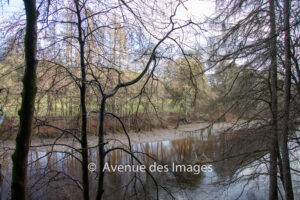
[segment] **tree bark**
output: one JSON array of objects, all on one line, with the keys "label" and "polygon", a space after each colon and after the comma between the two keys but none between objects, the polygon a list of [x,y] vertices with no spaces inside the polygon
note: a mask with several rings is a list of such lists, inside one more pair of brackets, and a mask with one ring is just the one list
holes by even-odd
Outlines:
[{"label": "tree bark", "polygon": [[16,144],[14,153],[12,156],[13,167],[12,172],[11,195],[11,199],[16,200],[21,200],[25,199],[26,195],[26,182],[27,160],[30,143],[31,134],[32,130],[32,123],[34,111],[34,106],[36,93],[37,89],[36,82],[36,72],[37,62],[36,58],[37,48],[37,24],[38,12],[36,8],[36,0],[24,0],[25,9],[26,15],[26,31],[24,41],[25,63],[25,70],[23,79],[23,83],[22,100],[21,107],[19,111],[19,115],[20,123],[18,133],[16,139]]},{"label": "tree bark", "polygon": [[271,63],[270,67],[271,75],[271,103],[272,121],[270,149],[270,159],[269,182],[269,200],[278,200],[278,194],[277,190],[278,186],[277,179],[277,168],[278,134],[277,136],[278,129],[278,113],[277,90],[277,52],[276,23],[275,8],[275,4],[274,0],[270,0],[269,3],[270,26],[270,55]]},{"label": "tree bark", "polygon": [[78,35],[78,40],[80,48],[80,58],[81,78],[80,95],[81,117],[81,132],[82,164],[82,174],[83,192],[83,196],[85,200],[89,200],[89,181],[88,160],[88,154],[87,133],[87,120],[86,99],[86,69],[84,57],[85,56],[84,45],[85,44],[82,33],[82,28],[81,23],[82,23],[79,5],[79,1],[75,0],[76,11],[77,17],[78,23],[77,21]]},{"label": "tree bark", "polygon": [[104,192],[104,170],[103,172],[105,162],[104,155],[105,155],[104,146],[104,117],[105,111],[106,97],[104,94],[101,101],[100,109],[99,118],[100,116],[99,132],[99,136],[98,134],[99,139],[98,143],[99,151],[99,158],[100,164],[99,171],[100,177],[99,175],[98,188],[96,200],[101,200]]},{"label": "tree bark", "polygon": [[284,90],[284,104],[283,127],[280,144],[282,157],[283,175],[286,200],[294,200],[292,182],[291,178],[290,167],[288,147],[289,120],[290,104],[290,100],[291,96],[290,92],[291,86],[291,49],[290,42],[291,44],[290,31],[290,24],[289,20],[290,16],[290,1],[288,0],[284,0],[284,34],[285,36],[284,41],[285,63],[285,76],[284,85],[285,83]]}]

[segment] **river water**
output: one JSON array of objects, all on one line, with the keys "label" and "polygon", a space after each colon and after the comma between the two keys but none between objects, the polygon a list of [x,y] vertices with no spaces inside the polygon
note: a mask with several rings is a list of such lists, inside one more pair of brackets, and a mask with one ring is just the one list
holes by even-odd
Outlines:
[{"label": "river water", "polygon": [[[106,155],[106,163],[110,168],[106,169],[104,195],[104,199],[112,200],[125,199],[156,199],[158,190],[158,198],[163,199],[215,199],[230,200],[234,199],[261,200],[268,198],[268,182],[267,169],[268,155],[266,149],[266,138],[262,135],[257,135],[250,137],[231,135],[228,136],[190,137],[167,141],[151,142],[131,145],[135,156],[141,163],[132,160],[132,157],[122,150],[115,150]],[[80,184],[81,165],[79,153],[69,151],[48,153],[39,151],[31,151],[28,158],[28,198],[33,199],[82,199]],[[11,162],[3,162],[2,166],[1,197],[5,200],[9,195],[9,184],[11,176]],[[93,200],[96,196],[98,176],[97,170],[90,172],[90,194]],[[89,162],[98,166],[98,149],[90,149],[89,154]],[[143,165],[148,170],[152,169],[151,176],[139,168],[138,172],[129,172],[129,167]],[[294,151],[291,156],[294,161],[291,165],[295,168],[299,167],[299,153]],[[299,176],[293,174],[295,192],[299,197]],[[111,167],[127,165],[127,171],[121,170],[113,173]],[[9,154],[5,160],[10,160]],[[176,171],[174,166],[180,166]],[[158,165],[163,166],[158,170]],[[113,146],[107,146],[107,150]]]}]

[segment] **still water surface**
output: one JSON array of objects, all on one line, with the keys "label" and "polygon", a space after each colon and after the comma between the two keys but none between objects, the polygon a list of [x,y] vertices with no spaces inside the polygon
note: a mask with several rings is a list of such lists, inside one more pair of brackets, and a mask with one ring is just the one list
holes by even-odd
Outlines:
[{"label": "still water surface", "polygon": [[[268,156],[265,150],[265,139],[261,136],[246,140],[242,137],[231,136],[223,137],[211,136],[205,139],[198,137],[187,137],[187,138],[167,141],[153,142],[132,145],[132,149],[135,153],[134,155],[148,168],[155,163],[158,165],[168,166],[168,172],[157,172],[152,174],[159,186],[159,194],[160,199],[229,199],[262,200],[268,198],[268,181],[266,164]],[[81,167],[79,160],[80,154],[72,152],[57,152],[51,153],[35,151],[31,151],[29,155],[28,180],[28,194],[30,199],[81,199],[80,181]],[[105,176],[105,188],[104,199],[118,200],[119,199],[156,199],[156,186],[150,176],[145,172],[132,173],[128,172],[107,172]],[[106,158],[107,165],[130,165],[132,161],[131,157],[120,149],[109,153]],[[9,185],[11,174],[11,163],[2,166],[3,179],[1,185],[1,195],[2,199],[6,199],[9,195]],[[201,164],[209,166],[209,170],[204,170],[200,173],[196,172],[174,172],[172,166],[177,165],[193,166]],[[90,173],[90,192],[92,199],[95,198],[97,189],[97,170]],[[89,161],[95,163],[98,167],[98,152],[96,148],[89,151]],[[135,166],[139,163],[134,162]]]}]

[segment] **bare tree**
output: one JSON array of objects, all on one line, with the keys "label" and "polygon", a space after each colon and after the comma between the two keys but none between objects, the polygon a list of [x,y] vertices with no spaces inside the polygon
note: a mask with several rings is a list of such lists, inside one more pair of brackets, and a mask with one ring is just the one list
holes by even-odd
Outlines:
[{"label": "bare tree", "polygon": [[20,200],[25,199],[26,195],[26,182],[27,164],[27,160],[30,143],[34,110],[35,99],[37,87],[36,84],[36,72],[37,62],[36,58],[37,48],[37,24],[38,12],[36,8],[36,0],[24,0],[25,9],[26,13],[26,32],[24,40],[25,62],[26,63],[23,81],[22,103],[19,112],[20,124],[18,134],[16,140],[16,145],[14,153],[12,157],[13,165],[12,177],[11,192],[11,198],[14,200]]},{"label": "bare tree", "polygon": [[77,38],[79,43],[80,53],[80,61],[81,77],[80,94],[81,116],[81,144],[82,150],[81,148],[82,158],[82,181],[84,190],[83,191],[84,199],[87,200],[89,199],[89,181],[88,160],[88,154],[87,133],[87,119],[86,98],[86,73],[85,52],[85,40],[86,36],[83,33],[81,11],[84,8],[80,4],[79,0],[74,0],[76,11],[77,18],[78,38]]},{"label": "bare tree", "polygon": [[[105,150],[104,129],[104,123],[106,111],[106,104],[107,100],[117,94],[120,89],[123,88],[128,87],[137,83],[145,76],[146,76],[148,71],[152,68],[151,72],[148,76],[151,76],[157,66],[158,53],[158,49],[166,40],[171,38],[171,34],[176,31],[188,26],[193,23],[190,21],[185,23],[181,25],[174,22],[174,17],[176,14],[177,9],[181,4],[180,2],[176,2],[174,11],[170,16],[169,21],[166,27],[168,28],[161,38],[156,37],[153,35],[157,40],[156,44],[151,46],[153,46],[150,51],[148,48],[145,54],[149,57],[146,62],[144,66],[142,71],[134,78],[128,81],[122,81],[120,77],[121,73],[120,69],[114,69],[114,71],[117,71],[118,77],[118,81],[116,85],[111,89],[104,88],[106,84],[103,84],[101,79],[97,78],[93,71],[90,72],[94,79],[90,82],[94,82],[96,84],[101,95],[101,102],[99,105],[99,128],[98,135],[99,139],[98,142],[99,160],[100,162],[98,170],[99,177],[98,182],[98,188],[97,195],[96,199],[100,200],[103,196],[104,190],[104,171],[105,157],[106,153],[112,151],[112,149]],[[131,8],[129,2],[122,1],[122,9],[126,9],[127,11],[123,11],[123,15],[128,14],[125,12],[129,12],[145,31],[149,32],[146,22],[142,18],[137,8]]]},{"label": "bare tree", "polygon": [[290,166],[289,154],[288,147],[289,123],[290,122],[289,117],[290,110],[291,88],[291,49],[290,26],[290,0],[284,0],[284,37],[285,35],[284,43],[285,65],[284,93],[284,109],[283,124],[283,128],[280,142],[282,158],[283,174],[283,183],[285,190],[285,196],[287,200],[292,200],[294,199],[292,183],[291,177]]},{"label": "bare tree", "polygon": [[[269,167],[270,184],[269,199],[278,199],[277,169],[279,165],[281,181],[285,170],[289,170],[288,161],[287,135],[285,140],[278,135],[278,123],[281,118],[281,114],[279,111],[284,110],[283,131],[286,135],[288,131],[287,127],[291,121],[288,116],[289,104],[290,99],[291,71],[288,67],[284,66],[286,71],[285,84],[285,105],[283,109],[278,107],[278,101],[282,99],[281,93],[277,93],[281,89],[278,83],[278,74],[282,72],[283,66],[277,62],[281,57],[280,45],[276,38],[288,29],[292,27],[296,29],[297,23],[282,26],[280,18],[281,14],[276,7],[281,5],[272,0],[266,1],[254,1],[248,0],[240,1],[231,0],[227,1],[216,1],[221,8],[214,22],[221,27],[223,33],[220,38],[219,43],[215,46],[217,50],[216,62],[225,61],[234,63],[237,61],[241,63],[241,69],[230,84],[229,92],[224,95],[227,96],[235,89],[239,79],[238,77],[242,77],[245,70],[249,69],[256,74],[260,72],[262,80],[259,91],[250,85],[244,91],[240,91],[245,95],[237,95],[246,100],[257,101],[256,105],[261,105],[259,110],[256,110],[254,106],[244,113],[256,113],[251,119],[261,120],[270,125],[270,137],[269,150],[270,154]],[[278,140],[281,146],[285,143],[285,150],[281,147],[281,156],[279,155]],[[292,188],[290,185],[290,191],[285,190],[286,194],[292,193]],[[284,49],[288,49],[290,53],[290,45]],[[269,107],[270,111],[262,110]],[[228,110],[233,110],[236,106],[234,106]],[[246,106],[240,100],[241,105]],[[253,96],[251,91],[255,92]],[[262,97],[261,92],[265,94]],[[258,79],[254,82],[258,83]],[[252,96],[248,96],[251,92]],[[283,160],[284,154],[286,158]],[[243,83],[247,82],[244,79]],[[241,114],[238,118],[241,119]]]},{"label": "bare tree", "polygon": [[270,72],[271,86],[271,101],[272,123],[272,127],[270,159],[270,175],[269,196],[269,200],[274,200],[278,199],[278,194],[277,190],[278,186],[277,181],[277,166],[278,144],[278,137],[277,133],[278,123],[278,107],[277,98],[278,100],[277,93],[277,47],[276,26],[275,5],[275,1],[271,0],[269,1],[270,23],[270,57],[271,61],[270,68],[271,74]]}]

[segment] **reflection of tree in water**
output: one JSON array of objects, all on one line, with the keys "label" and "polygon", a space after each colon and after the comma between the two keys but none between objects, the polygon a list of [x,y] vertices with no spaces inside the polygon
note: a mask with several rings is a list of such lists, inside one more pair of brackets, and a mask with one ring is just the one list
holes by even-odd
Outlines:
[{"label": "reflection of tree in water", "polygon": [[220,136],[220,137],[217,141],[213,159],[215,161],[213,165],[214,165],[214,169],[219,178],[224,179],[231,179],[236,172],[240,169],[245,167],[254,161],[257,160],[266,154],[266,146],[268,138],[266,138],[264,130],[251,130],[245,131],[239,130],[241,131],[235,131],[232,133],[226,133]]},{"label": "reflection of tree in water", "polygon": [[[202,141],[198,139],[192,138],[185,138],[187,139],[175,140],[171,141],[170,144],[171,147],[169,152],[169,160],[168,162],[171,166],[173,162],[176,165],[184,165],[186,166],[191,165],[195,165],[198,159],[200,154],[198,152],[200,146]],[[203,177],[202,173],[199,174],[191,172],[173,172],[176,177],[177,181],[183,189],[186,188],[191,188],[199,186]]]},{"label": "reflection of tree in water", "polygon": [[[203,164],[209,164],[213,165],[213,169],[217,176],[219,181],[227,179],[235,179],[234,175],[239,169],[244,168],[250,163],[265,155],[265,151],[267,140],[263,131],[252,130],[247,132],[237,131],[233,133],[228,133],[218,136],[211,135],[207,140],[202,140],[198,138],[189,138],[170,141],[153,142],[138,144],[134,144],[133,148],[135,152],[142,152],[146,154],[136,153],[136,156],[147,166],[151,165],[155,161],[159,164],[168,164],[170,167],[174,161],[175,164],[193,164],[197,161]],[[43,188],[31,198],[39,197],[39,194],[55,194],[57,197],[69,195],[71,197],[80,193],[72,191],[78,187],[68,180],[63,178],[61,174],[54,179],[50,179],[56,173],[47,173],[42,168],[47,164],[49,165],[48,172],[51,170],[63,171],[76,179],[80,179],[78,171],[81,171],[81,164],[72,156],[68,156],[64,159],[61,158],[66,155],[57,153],[47,154],[44,152],[32,152],[29,156],[29,162],[45,157],[37,162],[32,163],[29,167],[29,180],[34,184],[39,177],[45,177],[33,188],[35,192],[40,188],[39,185],[48,185],[53,187]],[[135,173],[106,173],[105,178],[105,191],[108,191],[104,195],[105,199],[118,199],[117,196],[126,196],[125,200],[137,191],[134,190],[132,179]],[[202,181],[205,176],[205,173],[196,174],[189,172],[185,173],[176,173],[176,181],[172,173],[154,173],[157,182],[173,190],[180,189],[201,187]],[[137,188],[140,197],[144,197],[144,192],[143,185],[147,190],[147,195],[151,196],[150,192],[155,190],[153,182],[149,176],[144,173],[138,173]],[[106,158],[109,165],[121,165],[130,164],[131,160],[129,155],[119,150],[108,153]],[[93,173],[90,174],[91,192],[91,196],[94,196],[97,188],[97,175]],[[98,151],[89,151],[89,161],[98,162]],[[2,163],[2,170],[7,171],[9,167]],[[54,193],[59,187],[65,189]],[[201,160],[204,156],[205,160]],[[145,154],[152,156],[146,156]]]},{"label": "reflection of tree in water", "polygon": [[[198,162],[203,163],[211,163],[216,174],[219,179],[219,181],[227,179],[232,180],[237,171],[241,170],[251,163],[265,155],[267,150],[266,146],[268,138],[266,138],[266,130],[260,130],[255,129],[246,131],[241,130],[230,133],[225,133],[219,136],[212,135],[206,140],[201,140],[197,138],[189,138],[181,140],[177,140],[171,141],[171,149],[169,152],[169,161],[186,164],[191,163],[194,159],[194,155],[196,152],[197,158],[205,157],[205,159]],[[202,176],[195,176],[195,181]]]},{"label": "reflection of tree in water", "polygon": [[195,149],[194,147],[195,145],[192,138],[186,138],[188,139],[180,140],[175,140],[171,141],[171,145],[170,156],[171,156],[169,162],[174,162],[180,164],[188,161],[191,159],[192,153]]}]

